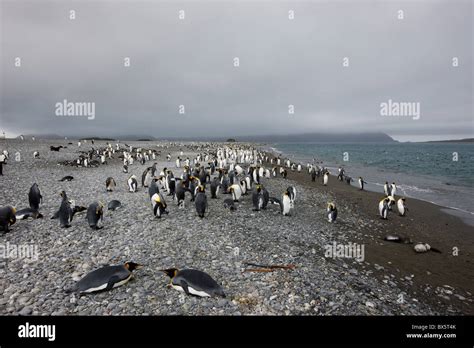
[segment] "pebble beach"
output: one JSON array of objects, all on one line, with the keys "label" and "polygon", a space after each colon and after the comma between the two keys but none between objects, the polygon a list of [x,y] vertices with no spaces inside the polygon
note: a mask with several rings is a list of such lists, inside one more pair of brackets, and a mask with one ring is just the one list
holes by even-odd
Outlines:
[{"label": "pebble beach", "polygon": [[[78,147],[77,140],[28,140],[0,140],[0,149],[8,149],[11,156],[0,177],[0,206],[28,207],[28,191],[33,183],[37,183],[44,198],[39,210],[45,218],[16,221],[8,233],[0,233],[0,245],[36,245],[38,258],[7,258],[0,262],[0,315],[309,315],[446,315],[473,314],[474,277],[473,272],[474,239],[471,227],[455,216],[442,212],[441,207],[412,199],[408,200],[409,212],[404,218],[392,213],[387,221],[379,219],[377,205],[383,194],[362,191],[331,176],[327,186],[323,186],[320,179],[313,183],[305,168],[299,173],[288,168],[287,179],[280,176],[260,179],[272,197],[280,197],[289,185],[296,188],[297,196],[291,216],[283,216],[278,206],[272,205],[261,211],[253,211],[251,194],[241,197],[234,212],[224,208],[223,201],[230,195],[222,194],[212,200],[208,189],[208,216],[200,219],[187,195],[184,209],[179,209],[170,196],[166,197],[169,213],[158,220],[153,214],[147,189],[141,186],[142,171],[155,162],[160,171],[167,166],[177,177],[184,170],[175,166],[177,156],[193,158],[198,154],[229,146],[233,148],[260,148],[258,144],[174,143],[154,141],[125,142],[135,148],[154,149],[161,155],[143,165],[137,161],[129,166],[129,174],[122,172],[123,162],[117,156],[96,167],[80,167],[57,164],[76,159],[79,152],[106,146],[107,141],[87,142]],[[64,291],[89,272],[107,264],[119,264],[132,260],[144,265],[129,283],[110,291],[80,296]],[[186,295],[167,287],[170,279],[160,270],[171,267],[200,269],[208,273],[222,286],[227,296],[223,298],[199,298]],[[76,213],[69,229],[60,228],[58,220],[50,219],[60,206],[62,189],[79,205],[87,206],[93,202],[119,200],[123,206],[115,211],[105,211],[102,230],[92,230],[85,219],[85,213]],[[364,259],[326,256],[327,246],[335,243],[364,245]],[[384,241],[383,237],[389,233],[407,236],[416,241],[428,243],[443,252],[416,254],[412,246]],[[251,272],[246,263],[273,265],[294,265],[293,269],[278,269],[271,272]],[[325,212],[327,202],[335,202],[339,212],[336,223],[328,223]],[[140,182],[138,192],[129,192],[126,179],[134,173]],[[112,176],[118,184],[113,192],[106,192],[105,179]],[[67,146],[58,152],[49,150],[51,146]],[[68,175],[75,177],[72,181],[58,181]],[[269,169],[276,165],[264,162],[262,166]],[[20,162],[14,159],[16,151],[21,154]],[[39,158],[33,159],[33,151],[39,151]],[[170,152],[171,160],[165,158]]]}]

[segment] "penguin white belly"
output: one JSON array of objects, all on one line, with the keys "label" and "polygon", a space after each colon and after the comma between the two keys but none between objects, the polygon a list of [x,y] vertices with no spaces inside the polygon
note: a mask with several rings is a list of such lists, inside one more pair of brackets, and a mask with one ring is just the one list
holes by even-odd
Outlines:
[{"label": "penguin white belly", "polygon": [[334,221],[333,220],[333,216],[332,211],[329,211],[327,215],[329,223],[330,222]]},{"label": "penguin white belly", "polygon": [[284,216],[285,215],[288,215],[290,211],[291,207],[291,201],[289,197],[285,195],[282,200],[283,208],[282,212]]},{"label": "penguin white belly", "polygon": [[326,173],[324,176],[324,180],[323,184],[326,185],[327,185],[328,181],[328,176]]},{"label": "penguin white belly", "polygon": [[[82,293],[90,293],[98,291],[103,290],[107,287],[107,283],[106,283],[94,288],[90,288],[86,290],[82,291]],[[114,284],[113,287],[114,288],[118,287],[125,284],[126,283],[131,279],[132,275],[131,273],[128,278],[125,279]]]},{"label": "penguin white belly", "polygon": [[380,216],[384,218],[385,219],[387,218],[388,208],[389,207],[385,207],[384,203],[382,200],[379,204],[379,212]]},{"label": "penguin white belly", "polygon": [[[188,290],[190,294],[201,297],[210,297],[212,296],[203,291],[199,291],[189,286],[188,285]],[[185,292],[183,288],[181,286],[172,284],[172,287],[177,290],[184,293]]]},{"label": "penguin white belly", "polygon": [[402,199],[398,200],[397,205],[398,210],[400,214],[400,215],[404,215],[405,213],[405,208],[402,200],[400,200]]}]

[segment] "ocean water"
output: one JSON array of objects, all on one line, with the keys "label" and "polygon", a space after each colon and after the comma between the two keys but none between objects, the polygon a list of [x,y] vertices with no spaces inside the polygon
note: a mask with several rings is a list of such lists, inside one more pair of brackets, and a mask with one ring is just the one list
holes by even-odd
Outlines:
[{"label": "ocean water", "polygon": [[[299,161],[303,164],[313,163],[313,158],[330,169],[331,174],[337,174],[337,167],[343,166],[347,174],[356,180],[360,175],[368,182],[367,190],[383,193],[383,185],[386,181],[396,183],[398,187],[398,195],[415,198],[431,202],[438,205],[455,209],[460,213],[464,213],[467,219],[474,221],[474,144],[462,143],[433,143],[357,144],[299,143],[279,143],[269,145],[274,150],[295,161]],[[357,186],[357,181],[352,184]]]}]

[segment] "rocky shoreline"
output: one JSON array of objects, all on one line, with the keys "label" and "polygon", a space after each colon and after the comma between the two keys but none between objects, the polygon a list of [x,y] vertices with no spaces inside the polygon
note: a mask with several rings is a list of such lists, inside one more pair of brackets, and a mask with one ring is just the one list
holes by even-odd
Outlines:
[{"label": "rocky shoreline", "polygon": [[[262,211],[252,211],[251,195],[244,196],[233,213],[223,207],[224,194],[212,200],[208,191],[209,216],[203,219],[197,218],[192,202],[186,199],[186,209],[181,209],[168,197],[169,214],[158,220],[153,216],[147,190],[141,187],[137,193],[128,192],[126,181],[130,173],[140,178],[143,171],[152,161],[143,165],[137,162],[129,167],[129,174],[122,173],[122,162],[116,158],[96,168],[61,166],[57,162],[76,159],[79,149],[75,143],[57,152],[49,151],[49,145],[64,145],[64,141],[32,141],[9,140],[0,142],[0,148],[7,148],[11,156],[18,150],[22,155],[21,162],[9,161],[0,180],[0,206],[11,205],[21,208],[28,206],[28,189],[36,181],[43,195],[42,211],[44,219],[17,221],[11,232],[0,235],[0,245],[38,245],[39,259],[9,259],[0,265],[0,314],[7,315],[413,315],[472,314],[472,263],[473,237],[463,235],[467,230],[457,218],[448,214],[438,215],[436,211],[410,202],[411,214],[418,219],[382,221],[377,219],[375,193],[359,192],[331,177],[328,187],[312,182],[308,174],[289,171],[288,178],[263,178],[262,182],[272,196],[279,197],[291,184],[298,190],[293,216],[282,216],[278,207],[273,205]],[[63,291],[88,272],[106,264],[122,263],[127,261],[139,262],[146,267],[135,272],[135,279],[123,286],[111,291],[78,297]],[[160,270],[168,267],[193,268],[205,271],[221,284],[227,295],[225,299],[188,297],[166,286],[169,280]],[[123,207],[114,212],[106,211],[101,231],[91,230],[83,214],[75,216],[70,229],[61,229],[57,220],[49,220],[59,207],[61,190],[65,190],[78,204],[87,206],[94,201],[121,200]],[[421,238],[434,238],[434,245],[444,251],[438,261],[433,254],[418,255],[398,244],[390,244],[380,239],[381,234],[394,231]],[[183,171],[175,167],[174,160],[182,148],[184,158],[205,150],[207,144],[192,144],[172,145],[162,142],[161,155],[156,161],[160,170],[168,166],[178,177]],[[352,258],[325,258],[325,247],[335,242],[339,244],[357,243],[365,246],[365,260],[360,262]],[[245,272],[245,262],[264,264],[294,264],[296,269],[263,273]],[[328,201],[335,201],[339,210],[338,220],[333,224],[326,222],[325,209]],[[105,181],[111,175],[117,182],[117,191],[106,193]],[[462,252],[458,258],[449,257],[453,243],[459,244]],[[157,142],[130,142],[135,147],[155,148]],[[66,174],[75,177],[71,182],[58,182]],[[438,232],[430,230],[433,226],[449,223]],[[433,280],[426,276],[427,267],[432,270]],[[33,150],[40,153],[40,159],[33,159]],[[426,283],[432,288],[429,292],[421,290]],[[97,141],[94,146],[104,146],[106,141]],[[173,156],[169,163],[165,157],[168,152]],[[271,163],[264,163],[265,167],[272,169]],[[363,200],[358,194],[368,194]]]}]

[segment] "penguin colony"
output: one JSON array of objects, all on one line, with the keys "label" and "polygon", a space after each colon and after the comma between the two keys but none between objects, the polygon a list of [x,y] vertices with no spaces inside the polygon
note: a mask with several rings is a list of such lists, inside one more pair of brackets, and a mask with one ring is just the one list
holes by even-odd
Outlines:
[{"label": "penguin colony", "polygon": [[[130,175],[125,183],[117,183],[113,177],[104,178],[106,192],[111,192],[126,187],[130,195],[141,191],[148,194],[150,213],[158,220],[171,213],[174,208],[195,210],[196,219],[212,218],[212,213],[209,209],[208,199],[223,199],[223,205],[230,213],[238,209],[242,200],[250,200],[254,212],[263,212],[272,205],[277,205],[282,216],[292,216],[295,212],[297,189],[291,185],[277,197],[271,196],[263,182],[279,176],[287,179],[288,170],[302,172],[302,164],[292,163],[289,159],[275,158],[255,148],[236,145],[232,146],[210,147],[208,143],[198,147],[198,154],[193,158],[183,158],[183,152],[176,158],[174,170],[166,167],[159,170],[155,161],[162,153],[153,149],[134,148],[126,143],[124,148],[117,144],[113,146],[109,143],[104,148],[81,151],[77,160],[60,162],[59,165],[94,167],[107,164],[107,159],[111,160],[117,157],[123,161],[123,172],[128,174],[135,162],[144,165],[148,162],[154,162],[142,172],[140,182],[134,174]],[[81,294],[109,290],[127,283],[133,276],[133,271],[140,269],[142,265],[130,261],[121,265],[107,266],[92,271],[66,291]],[[220,296],[225,297],[224,289],[209,275],[201,270],[168,268],[160,270],[170,278],[168,286],[189,295],[203,297]],[[66,191],[59,192],[58,210],[50,219],[57,219],[59,227],[67,229],[74,223],[82,223],[73,219],[76,214],[86,211],[85,219],[92,230],[104,229],[103,220],[106,206],[104,202],[97,201],[90,203],[88,207],[77,205],[74,200],[69,198]],[[29,207],[18,210],[11,206],[0,207],[0,231],[7,232],[19,220],[44,218],[39,210],[42,203],[42,196],[38,185],[34,182],[28,193]],[[395,204],[400,216],[405,216],[408,209],[403,197],[396,199],[397,187],[395,183],[390,184],[386,182],[384,186],[384,196],[380,201],[378,206],[380,218],[386,220]],[[329,186],[329,169],[308,163],[306,167],[312,182],[322,177],[322,186]],[[328,202],[325,213],[328,223],[336,223],[338,212],[335,202]],[[343,168],[339,168],[337,180],[350,184],[354,180],[346,174]],[[417,252],[438,251],[425,243],[417,243],[413,249]],[[387,236],[384,240],[402,243],[411,244],[411,240],[396,236]],[[107,205],[107,210],[114,211],[121,208],[121,202],[117,200],[110,200]],[[360,190],[364,190],[365,180],[359,176],[358,185]],[[64,182],[74,180],[73,176],[66,176],[57,181]],[[171,163],[172,155],[168,152],[165,159]],[[59,151],[62,147],[51,147],[51,151]],[[36,150],[33,158],[40,158]],[[186,197],[193,204],[186,205]],[[169,206],[166,200],[173,202]],[[78,148],[83,144],[78,141]]]}]

